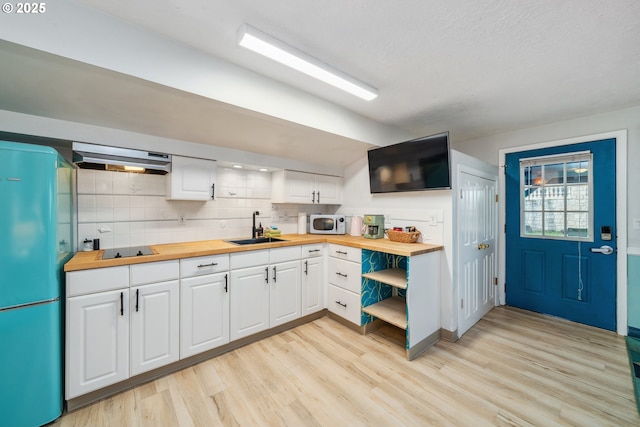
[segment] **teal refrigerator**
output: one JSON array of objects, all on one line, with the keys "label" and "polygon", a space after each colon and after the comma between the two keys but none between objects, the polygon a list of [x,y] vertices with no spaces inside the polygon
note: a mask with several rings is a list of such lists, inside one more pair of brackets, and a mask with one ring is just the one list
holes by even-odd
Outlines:
[{"label": "teal refrigerator", "polygon": [[0,141],[0,427],[23,427],[38,426],[51,422],[61,415],[63,407],[63,312],[64,286],[63,265],[72,256],[73,228],[73,168],[51,147]]}]

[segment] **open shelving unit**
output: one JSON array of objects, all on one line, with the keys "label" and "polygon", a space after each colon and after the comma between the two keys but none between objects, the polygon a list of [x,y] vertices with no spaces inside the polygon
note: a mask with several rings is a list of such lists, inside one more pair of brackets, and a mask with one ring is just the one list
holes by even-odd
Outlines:
[{"label": "open shelving unit", "polygon": [[393,268],[389,269],[367,273],[362,274],[363,277],[367,278],[387,284],[395,287],[401,289],[406,289],[407,287],[406,270],[398,268]]},{"label": "open shelving unit", "polygon": [[[362,308],[362,311],[386,322],[405,330],[407,329],[407,318],[406,299],[400,296],[392,296],[376,303]],[[363,277],[383,283],[403,290],[407,289],[406,269],[393,268],[383,270],[362,274]]]}]

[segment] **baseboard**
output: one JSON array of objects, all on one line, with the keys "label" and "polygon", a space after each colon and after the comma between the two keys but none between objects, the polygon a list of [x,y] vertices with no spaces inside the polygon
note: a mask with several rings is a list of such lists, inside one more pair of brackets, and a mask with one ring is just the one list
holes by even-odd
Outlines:
[{"label": "baseboard", "polygon": [[457,330],[453,331],[451,331],[444,329],[440,329],[440,334],[442,339],[451,342],[455,342],[459,339]]},{"label": "baseboard", "polygon": [[406,351],[407,360],[412,361],[435,344],[440,340],[441,336],[441,331],[437,329],[437,331],[428,336],[424,339]]}]

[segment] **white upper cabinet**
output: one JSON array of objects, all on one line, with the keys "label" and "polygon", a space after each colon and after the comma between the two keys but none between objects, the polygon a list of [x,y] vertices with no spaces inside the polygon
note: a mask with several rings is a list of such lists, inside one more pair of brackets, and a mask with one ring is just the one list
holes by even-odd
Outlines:
[{"label": "white upper cabinet", "polygon": [[320,175],[302,172],[283,170],[272,173],[272,202],[277,203],[321,204],[342,204],[342,190],[341,192],[342,181],[340,177],[325,175]]},{"label": "white upper cabinet", "polygon": [[167,175],[167,185],[166,198],[170,200],[188,200],[205,201],[215,199],[215,183],[217,166],[215,160],[209,160],[176,156],[172,157],[172,172]]}]

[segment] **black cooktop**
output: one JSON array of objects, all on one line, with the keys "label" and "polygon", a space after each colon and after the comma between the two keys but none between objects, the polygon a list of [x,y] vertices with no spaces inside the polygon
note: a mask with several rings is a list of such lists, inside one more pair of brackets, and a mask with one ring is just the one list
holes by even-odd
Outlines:
[{"label": "black cooktop", "polygon": [[152,255],[153,251],[147,246],[138,246],[134,247],[116,248],[109,249],[105,249],[102,259],[109,259],[140,256]]}]

